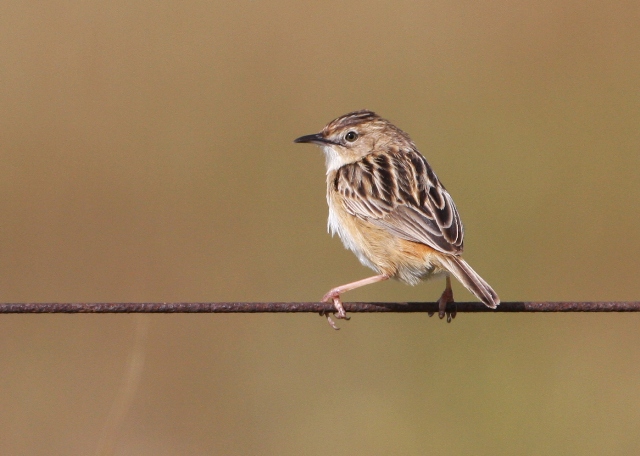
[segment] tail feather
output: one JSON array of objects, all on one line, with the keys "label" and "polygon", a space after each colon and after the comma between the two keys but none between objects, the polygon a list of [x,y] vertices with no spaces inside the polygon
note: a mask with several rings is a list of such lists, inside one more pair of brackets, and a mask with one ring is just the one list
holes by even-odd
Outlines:
[{"label": "tail feather", "polygon": [[470,265],[461,258],[453,255],[442,255],[439,259],[443,267],[456,277],[464,286],[487,306],[491,308],[496,308],[500,301],[499,297],[487,282],[483,279],[472,269]]}]

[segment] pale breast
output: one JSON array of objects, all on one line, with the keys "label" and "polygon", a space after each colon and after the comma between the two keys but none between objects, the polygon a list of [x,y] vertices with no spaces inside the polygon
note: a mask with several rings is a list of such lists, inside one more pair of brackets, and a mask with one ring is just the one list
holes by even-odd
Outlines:
[{"label": "pale breast", "polygon": [[440,272],[436,262],[432,261],[435,250],[428,246],[398,238],[386,230],[348,213],[341,201],[341,195],[332,188],[332,183],[328,178],[327,201],[329,207],[328,230],[330,234],[339,236],[344,246],[355,254],[361,263],[379,273],[384,273],[403,282],[413,285]]},{"label": "pale breast", "polygon": [[380,273],[382,272],[371,260],[368,254],[366,247],[367,242],[363,239],[363,234],[357,227],[357,221],[354,217],[347,213],[339,202],[336,202],[334,197],[328,192],[327,196],[327,200],[329,208],[328,225],[328,231],[332,236],[337,234],[345,247],[353,252],[362,264]]}]

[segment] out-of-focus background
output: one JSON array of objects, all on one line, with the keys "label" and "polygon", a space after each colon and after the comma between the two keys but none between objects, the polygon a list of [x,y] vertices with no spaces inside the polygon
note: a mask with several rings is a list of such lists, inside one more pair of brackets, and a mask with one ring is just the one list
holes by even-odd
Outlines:
[{"label": "out-of-focus background", "polygon": [[[503,300],[640,300],[640,26],[638,1],[434,2],[169,2],[135,1],[84,2],[55,0],[47,2],[5,2],[0,19],[0,302],[234,301],[308,301],[318,299],[331,287],[372,274],[326,232],[324,165],[320,149],[291,143],[295,137],[319,131],[330,119],[354,109],[371,108],[410,133],[456,201],[466,227],[465,257],[495,288]],[[423,315],[357,315],[336,333],[317,315],[300,315],[0,316],[0,453],[39,455],[326,455],[439,455],[638,454],[640,450],[640,317],[636,315],[461,315],[450,325]],[[345,295],[345,300],[420,301],[439,298],[442,280],[411,288],[397,283],[381,283]],[[473,299],[457,282],[453,287],[458,300]]]}]

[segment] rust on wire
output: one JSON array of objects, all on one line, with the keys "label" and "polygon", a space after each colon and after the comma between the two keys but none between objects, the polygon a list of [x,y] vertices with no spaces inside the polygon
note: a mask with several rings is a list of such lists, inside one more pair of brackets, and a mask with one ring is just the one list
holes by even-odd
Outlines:
[{"label": "rust on wire", "polygon": [[[39,313],[305,313],[333,312],[334,308],[332,304],[316,302],[174,302],[170,303],[0,303],[0,313],[10,314]],[[478,302],[456,302],[457,313],[480,312],[486,313],[503,312],[640,312],[640,301],[616,302],[502,302],[495,311]],[[438,304],[429,302],[344,302],[345,311],[354,313],[383,312],[438,312]]]}]

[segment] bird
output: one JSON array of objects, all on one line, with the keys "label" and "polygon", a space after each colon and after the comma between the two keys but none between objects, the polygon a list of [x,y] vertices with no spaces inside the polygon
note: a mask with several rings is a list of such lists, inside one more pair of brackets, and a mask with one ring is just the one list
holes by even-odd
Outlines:
[{"label": "bird", "polygon": [[[438,301],[438,313],[441,320],[446,314],[448,323],[455,317],[455,307],[447,305],[454,302],[450,278],[451,274],[489,308],[495,309],[500,302],[498,295],[486,281],[480,277],[462,257],[464,231],[460,216],[452,198],[407,133],[372,111],[364,109],[345,114],[331,121],[318,133],[299,137],[293,142],[315,144],[323,149],[326,165],[326,197],[329,209],[328,230],[331,235],[338,235],[346,249],[351,250],[362,264],[374,270],[376,275],[333,288],[322,297],[322,302],[334,303],[334,318],[349,320],[340,297],[344,292],[392,278],[411,286],[428,279],[444,276],[446,281],[445,289]],[[339,329],[328,313],[324,313],[329,323],[335,329]]]}]

